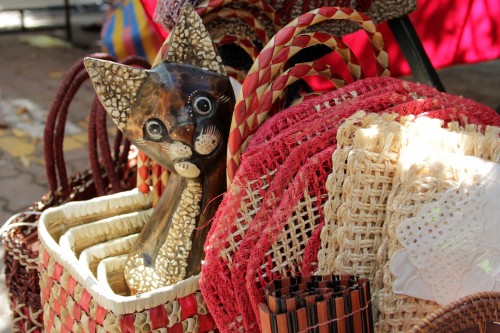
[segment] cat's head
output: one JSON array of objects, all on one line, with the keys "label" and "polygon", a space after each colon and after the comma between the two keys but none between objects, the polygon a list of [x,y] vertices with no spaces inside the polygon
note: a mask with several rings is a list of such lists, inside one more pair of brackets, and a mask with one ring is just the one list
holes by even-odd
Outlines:
[{"label": "cat's head", "polygon": [[149,70],[143,70],[107,61],[90,58],[85,58],[85,64],[98,95],[106,110],[113,120],[128,139],[155,161],[183,177],[194,178],[198,177],[212,160],[224,153],[234,104],[234,94],[220,58],[199,17],[192,7],[185,7],[167,42],[166,55],[160,63]]}]

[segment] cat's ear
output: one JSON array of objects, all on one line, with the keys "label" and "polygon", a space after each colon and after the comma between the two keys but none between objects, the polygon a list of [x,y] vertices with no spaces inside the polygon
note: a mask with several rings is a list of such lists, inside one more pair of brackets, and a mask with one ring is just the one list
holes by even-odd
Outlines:
[{"label": "cat's ear", "polygon": [[138,93],[148,74],[146,70],[144,70],[104,60],[103,60],[88,57],[84,59],[84,64],[90,76],[92,83],[99,98],[108,114],[109,114],[120,130],[124,130],[133,105],[137,98]]},{"label": "cat's ear", "polygon": [[186,5],[182,9],[177,22],[166,42],[168,46],[163,60],[173,63],[189,64],[224,75],[227,75],[221,58],[218,53],[201,19],[192,6]]}]

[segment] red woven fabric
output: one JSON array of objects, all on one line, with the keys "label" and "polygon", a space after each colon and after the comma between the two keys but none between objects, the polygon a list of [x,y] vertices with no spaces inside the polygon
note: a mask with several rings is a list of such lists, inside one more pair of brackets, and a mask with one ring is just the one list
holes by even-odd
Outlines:
[{"label": "red woven fabric", "polygon": [[[274,267],[273,258],[268,252],[278,238],[283,236],[283,229],[305,190],[323,183],[326,179],[328,167],[321,169],[309,169],[307,174],[301,171],[310,161],[310,155],[327,150],[330,157],[335,143],[336,130],[341,122],[358,110],[369,112],[395,112],[401,115],[423,115],[448,121],[457,120],[463,125],[469,123],[500,126],[500,118],[492,109],[470,100],[438,92],[428,86],[391,79],[366,79],[355,83],[340,90],[315,97],[299,105],[279,113],[260,128],[243,157],[241,166],[217,213],[206,244],[206,258],[202,270],[201,289],[208,306],[221,332],[235,331],[243,327],[249,332],[258,330],[254,313],[262,297],[262,287],[273,279],[292,275],[309,274],[315,269],[320,242],[319,234],[324,221],[320,218],[307,220],[307,239],[302,240],[305,247],[300,248],[300,253],[290,266]],[[351,91],[363,92],[357,96],[352,94],[347,98],[341,97]],[[322,216],[321,204],[318,203],[318,216]],[[316,167],[323,162],[316,161]]]},{"label": "red woven fabric", "polygon": [[[275,209],[284,199],[283,194],[294,178],[298,170],[304,163],[299,157],[307,158],[333,145],[336,140],[336,129],[342,116],[348,116],[359,110],[364,110],[370,112],[380,112],[391,106],[403,103],[410,99],[407,94],[413,93],[410,86],[402,86],[399,80],[398,87],[390,86],[382,87],[347,101],[338,106],[334,106],[319,113],[314,113],[300,122],[296,123],[262,144],[250,147],[245,158],[252,154],[256,155],[256,159],[262,159],[261,151],[264,145],[272,146],[274,150],[280,149],[284,142],[291,144],[297,140],[293,133],[300,132],[316,123],[320,126],[317,131],[327,130],[326,134],[304,143],[290,151],[290,155],[278,170],[263,199],[258,211],[253,218],[250,226],[246,231],[237,251],[234,256],[231,271],[231,280],[238,306],[238,312],[242,317],[242,321],[247,331],[253,330],[252,325],[256,321],[248,306],[249,301],[246,291],[245,281],[246,269],[249,257],[253,253],[255,244],[262,236],[262,231],[269,223],[277,221],[272,215]],[[430,96],[438,92],[425,86],[415,85],[414,89]],[[295,270],[291,267],[290,271],[291,275],[300,275],[300,267]],[[259,130],[259,134],[267,130],[273,130],[273,126],[267,126]],[[332,121],[336,124],[329,130],[324,126]],[[269,123],[275,123],[272,119],[279,119],[284,115],[280,115],[271,119]],[[395,91],[403,90],[406,94],[400,94]]]},{"label": "red woven fabric", "polygon": [[[279,246],[281,242],[274,242],[269,246],[268,241],[278,239],[279,235],[284,235],[284,238],[280,238],[284,243],[289,242],[296,243],[297,247],[304,251],[305,247],[298,244],[307,244],[308,239],[317,229],[321,229],[324,224],[323,206],[328,198],[324,184],[331,171],[331,156],[336,146],[331,144],[316,155],[309,157],[295,175],[291,183],[285,173],[278,174],[272,184],[285,182],[290,182],[289,186],[283,190],[281,199],[260,226],[259,236],[248,253],[248,248],[240,247],[244,252],[246,262],[254,249],[268,248],[272,245]],[[301,276],[301,252],[290,255],[285,250],[277,261],[285,263],[288,265],[265,265],[269,268],[262,272],[270,279],[274,281],[277,276]],[[247,332],[253,331],[257,332],[259,328],[249,303],[249,298],[246,291],[236,293],[239,311],[243,318],[244,327]],[[245,286],[245,274],[235,274],[232,278],[237,292]],[[299,221],[305,222],[296,224],[296,230],[288,223],[291,218],[295,218]],[[273,255],[267,254],[263,260],[271,263],[274,259]],[[303,198],[306,190],[308,198]],[[254,221],[252,227],[260,223]],[[324,137],[318,137],[321,141]],[[304,147],[304,151],[308,148]]]},{"label": "red woven fabric", "polygon": [[[251,250],[251,255],[247,263],[247,269],[244,275],[246,279],[246,287],[254,313],[258,315],[257,304],[263,300],[262,286],[266,285],[273,280],[298,274],[289,267],[273,267],[273,258],[268,254],[274,242],[284,236],[286,219],[280,227],[279,223],[280,219],[275,216],[282,214],[285,209],[295,202],[286,200],[284,196],[274,215],[269,219],[268,226],[261,231],[259,240]],[[387,109],[386,112],[407,115],[411,114],[442,119],[447,123],[451,121],[457,121],[462,125],[473,123],[483,125],[493,125],[498,126],[500,118],[493,110],[476,102],[448,94],[438,93],[434,97],[416,100],[400,104]],[[308,262],[299,262],[295,265],[310,270],[315,267],[316,255],[319,249],[319,229],[315,229],[315,239],[310,239],[301,259]],[[315,177],[314,173],[310,172],[310,177]],[[247,320],[258,322],[255,318]],[[274,181],[279,181],[277,176]],[[244,304],[239,304],[241,309]],[[301,274],[311,273],[308,271]]]},{"label": "red woven fabric", "polygon": [[256,133],[248,145],[248,149],[269,140],[281,131],[311,115],[319,111],[314,107],[319,105],[320,111],[328,106],[337,105],[347,100],[361,96],[370,92],[377,91],[384,87],[388,88],[398,80],[391,77],[373,77],[355,82],[335,91],[317,96],[306,100],[299,105],[280,111],[280,116],[271,118],[260,126],[262,127]]},{"label": "red woven fabric", "polygon": [[[248,306],[248,300],[245,293],[244,278],[246,263],[255,241],[259,239],[260,226],[264,227],[269,219],[270,215],[299,168],[307,158],[318,151],[313,149],[297,150],[299,144],[303,145],[314,136],[327,132],[329,136],[316,146],[325,148],[334,144],[336,132],[339,122],[361,109],[371,112],[380,112],[394,105],[406,102],[410,93],[429,96],[437,94],[437,90],[418,84],[402,84],[398,82],[399,87],[389,88],[385,85],[378,89],[383,93],[374,93],[344,101],[338,101],[339,92],[334,92],[318,97],[278,114],[278,118],[294,115],[301,121],[288,128],[282,125],[263,127],[262,131],[269,130],[275,137],[261,145],[253,145],[243,156],[243,163],[238,172],[238,176],[226,195],[214,220],[206,245],[206,256],[200,283],[207,303],[221,331],[225,332],[237,329],[241,326],[241,321],[238,317]],[[284,172],[287,176],[282,177],[281,183],[273,185],[271,192],[269,186],[278,172]],[[247,323],[255,322],[251,314],[243,316],[243,321]],[[325,110],[317,114],[315,105],[325,106]],[[282,132],[275,135],[276,128],[281,128]],[[257,197],[259,202],[252,202],[252,197]],[[238,297],[240,306],[236,306],[235,301]],[[251,221],[253,228],[246,230]],[[271,137],[268,132],[261,137]],[[235,250],[242,251],[236,257]],[[306,118],[299,114],[310,114]],[[404,94],[396,93],[400,89]],[[237,275],[234,279],[232,273]]]}]

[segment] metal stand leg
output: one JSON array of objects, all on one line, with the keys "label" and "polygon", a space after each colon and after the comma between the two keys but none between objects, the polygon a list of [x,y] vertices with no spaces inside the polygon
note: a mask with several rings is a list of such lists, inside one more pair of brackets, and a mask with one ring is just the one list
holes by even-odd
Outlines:
[{"label": "metal stand leg", "polygon": [[25,23],[24,10],[21,9],[19,12],[20,12],[21,25],[21,29],[22,31],[26,31]]},{"label": "metal stand leg", "polygon": [[70,11],[69,0],[64,0],[64,9],[65,21],[66,37],[68,41],[72,42],[72,31],[70,15]]},{"label": "metal stand leg", "polygon": [[424,48],[408,16],[404,16],[399,18],[388,20],[389,26],[397,41],[403,53],[409,64],[414,76],[417,81],[431,85],[440,91],[446,91],[436,71],[432,65]]}]

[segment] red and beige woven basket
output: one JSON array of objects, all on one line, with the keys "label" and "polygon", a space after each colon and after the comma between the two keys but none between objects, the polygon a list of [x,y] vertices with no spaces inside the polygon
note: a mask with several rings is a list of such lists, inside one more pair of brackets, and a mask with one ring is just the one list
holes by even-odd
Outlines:
[{"label": "red and beige woven basket", "polygon": [[[79,92],[81,87],[88,77],[83,65],[83,59],[80,59],[68,70],[57,91],[47,117],[44,133],[44,154],[49,192],[25,211],[15,215],[4,224],[4,232],[0,232],[5,252],[4,256],[6,280],[12,312],[12,331],[17,332],[39,332],[42,328],[43,313],[40,302],[39,278],[37,269],[38,263],[38,249],[39,241],[36,228],[38,219],[42,211],[49,207],[57,206],[64,202],[89,199],[98,196],[130,189],[134,186],[135,167],[128,158],[130,145],[119,133],[115,138],[114,149],[110,147],[105,118],[105,112],[96,98],[90,110],[88,136],[90,166],[85,170],[68,177],[63,151],[66,120],[68,112],[72,109],[72,102]],[[146,60],[138,57],[128,57],[123,63],[145,67],[150,67]],[[112,61],[113,58],[106,54],[100,53],[91,56]]]},{"label": "red and beige woven basket", "polygon": [[[77,256],[84,250],[77,236],[82,237],[89,242],[106,242],[112,247],[113,241],[117,241],[119,247],[123,247],[122,236],[139,231],[130,224],[139,226],[149,217],[148,213],[138,214],[151,206],[151,194],[144,194],[136,190],[129,191],[81,202],[69,203],[59,207],[49,209],[42,214],[39,227],[40,247],[40,258],[39,267],[40,275],[41,297],[44,313],[44,328],[46,332],[146,332],[168,330],[174,332],[208,332],[215,329],[215,323],[206,308],[198,286],[198,276],[192,277],[174,285],[146,293],[129,296],[120,296],[113,275],[118,269],[123,277],[123,265],[115,265],[122,257],[116,255],[118,251],[108,251],[110,257],[102,256],[102,260],[97,269],[98,277],[94,276],[95,269],[85,265]],[[103,270],[105,277],[98,276]],[[73,249],[71,244],[76,244]]]}]

